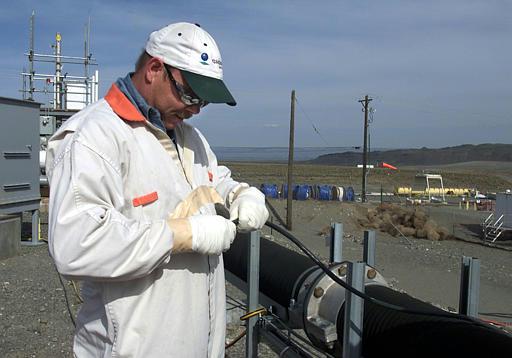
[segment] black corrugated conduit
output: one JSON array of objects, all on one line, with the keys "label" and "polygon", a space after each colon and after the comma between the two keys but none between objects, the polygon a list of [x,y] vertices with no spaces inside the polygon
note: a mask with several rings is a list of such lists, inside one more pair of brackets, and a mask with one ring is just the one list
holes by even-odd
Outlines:
[{"label": "black corrugated conduit", "polygon": [[[372,297],[404,307],[411,311],[432,312],[430,316],[426,314],[419,315],[391,309],[367,300],[364,303],[362,357],[486,357],[512,357],[512,337],[498,329],[494,327],[475,320],[471,321],[461,319],[458,315],[449,316],[441,314],[443,310],[387,287],[376,285],[370,285],[365,288],[366,293]],[[338,337],[343,337],[344,306],[338,313],[336,328]],[[340,344],[336,350],[338,354],[341,350]]]},{"label": "black corrugated conduit", "polygon": [[[500,330],[471,317],[447,312],[405,294],[397,292],[385,286],[370,285],[365,288],[366,293],[361,292],[350,286],[335,274],[292,234],[285,229],[268,221],[267,226],[277,231],[295,244],[307,257],[262,238],[260,249],[260,291],[283,306],[287,308],[291,299],[297,299],[298,292],[294,292],[303,282],[296,282],[305,278],[304,272],[315,266],[320,267],[324,273],[341,286],[365,300],[364,313],[363,357],[459,357],[512,357],[512,337]],[[230,250],[224,254],[225,268],[246,282],[247,259],[247,237],[239,236],[234,242]],[[338,355],[341,350],[343,328],[344,306],[339,308],[337,323],[338,343],[335,350]]]}]

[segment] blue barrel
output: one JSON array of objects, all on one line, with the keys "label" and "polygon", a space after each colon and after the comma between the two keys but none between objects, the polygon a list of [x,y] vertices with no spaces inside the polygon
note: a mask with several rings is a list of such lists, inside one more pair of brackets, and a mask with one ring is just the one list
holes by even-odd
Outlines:
[{"label": "blue barrel", "polygon": [[[287,199],[288,195],[288,186],[287,184],[283,184],[282,187],[282,197],[283,199]],[[298,185],[292,185],[292,197],[293,199],[297,199],[297,195]]]},{"label": "blue barrel", "polygon": [[339,195],[338,191],[338,187],[336,186],[332,186],[331,189],[331,200],[336,201],[338,201]]},{"label": "blue barrel", "polygon": [[339,188],[339,193],[340,193],[339,197],[339,201],[346,201],[346,191],[344,187],[342,186],[340,187]]},{"label": "blue barrel", "polygon": [[[294,191],[296,199],[297,200],[307,200],[309,197],[309,185],[297,185]],[[296,193],[295,191],[296,189]]]},{"label": "blue barrel", "polygon": [[282,184],[281,195],[282,198],[285,199],[287,198],[288,194],[288,188],[287,184]]},{"label": "blue barrel", "polygon": [[310,185],[308,188],[309,192],[309,197],[312,199],[316,199],[315,185],[314,187],[314,185]]},{"label": "blue barrel", "polygon": [[317,188],[319,189],[318,198],[320,200],[332,200],[332,190],[331,186],[327,185],[321,185]]},{"label": "blue barrel", "polygon": [[346,189],[346,200],[349,201],[354,201],[355,199],[355,194],[353,188],[351,186]]},{"label": "blue barrel", "polygon": [[278,188],[276,184],[261,184],[260,190],[263,192],[266,197],[274,198],[278,198]]}]

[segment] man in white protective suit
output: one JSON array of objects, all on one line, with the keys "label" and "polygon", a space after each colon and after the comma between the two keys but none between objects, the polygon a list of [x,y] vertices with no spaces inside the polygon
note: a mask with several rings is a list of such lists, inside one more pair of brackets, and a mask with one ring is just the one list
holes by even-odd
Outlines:
[{"label": "man in white protective suit", "polygon": [[[238,229],[247,231],[262,228],[268,217],[263,194],[255,188],[232,179],[228,168],[219,165],[207,141],[197,129],[184,122],[210,103],[225,103],[234,106],[236,102],[224,83],[221,55],[214,39],[197,24],[175,23],[151,33],[134,72],[115,81],[104,98],[82,110],[64,123],[49,141],[46,167],[50,185],[49,250],[59,272],[69,279],[81,280],[84,304],[78,314],[74,343],[75,357],[224,357],[225,333],[225,283],[222,253],[230,247],[237,229],[233,221],[238,218]],[[221,203],[230,210],[230,220],[216,214],[214,203]]]}]

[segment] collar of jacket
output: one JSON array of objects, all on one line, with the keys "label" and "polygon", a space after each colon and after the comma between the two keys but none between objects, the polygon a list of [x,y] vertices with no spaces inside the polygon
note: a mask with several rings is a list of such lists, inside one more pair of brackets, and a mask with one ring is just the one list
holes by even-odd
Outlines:
[{"label": "collar of jacket", "polygon": [[125,95],[118,87],[116,84],[112,84],[112,85],[105,97],[104,97],[113,110],[118,116],[127,121],[131,121],[140,122],[146,121],[146,119],[136,107]]}]

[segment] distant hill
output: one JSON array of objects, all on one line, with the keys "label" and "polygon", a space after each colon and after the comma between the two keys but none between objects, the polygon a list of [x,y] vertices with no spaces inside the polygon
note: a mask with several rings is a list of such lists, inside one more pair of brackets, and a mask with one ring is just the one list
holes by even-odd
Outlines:
[{"label": "distant hill", "polygon": [[[403,149],[371,152],[369,155],[369,164],[376,164],[380,162],[384,162],[396,165],[436,165],[475,161],[512,161],[512,144],[486,144],[472,145],[467,144],[458,146],[432,149],[427,148],[415,149]],[[336,165],[353,166],[362,163],[362,152],[351,152],[335,153],[320,156],[315,159],[307,162],[313,164]]]}]

